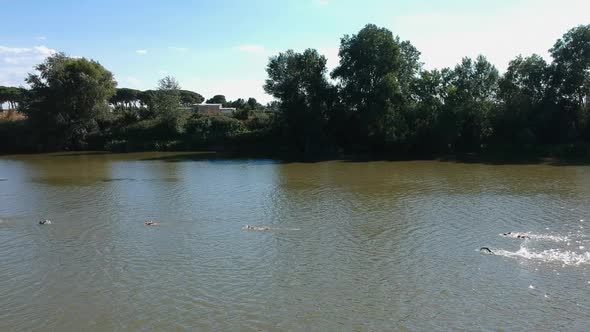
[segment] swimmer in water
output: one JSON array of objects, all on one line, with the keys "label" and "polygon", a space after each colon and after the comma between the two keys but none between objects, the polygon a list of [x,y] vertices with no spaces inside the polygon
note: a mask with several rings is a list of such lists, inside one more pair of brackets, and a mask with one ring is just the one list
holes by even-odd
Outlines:
[{"label": "swimmer in water", "polygon": [[[524,239],[522,240],[530,239],[530,237],[528,235],[524,234],[515,233],[517,239]],[[508,233],[503,233],[503,236],[509,237],[507,236],[512,236],[512,232],[506,232]]]},{"label": "swimmer in water", "polygon": [[51,223],[51,221],[46,219],[42,220],[40,220],[39,223],[41,225],[50,225]]},{"label": "swimmer in water", "polygon": [[494,252],[487,247],[482,247],[481,249],[480,247],[480,252],[488,254],[494,254]]},{"label": "swimmer in water", "polygon": [[246,230],[259,231],[265,231],[270,229],[271,228],[265,227],[260,227],[251,225],[247,225],[242,229]]},{"label": "swimmer in water", "polygon": [[157,222],[152,220],[151,220],[147,220],[149,221],[145,221],[144,224],[147,226],[156,226],[160,224],[158,223]]}]

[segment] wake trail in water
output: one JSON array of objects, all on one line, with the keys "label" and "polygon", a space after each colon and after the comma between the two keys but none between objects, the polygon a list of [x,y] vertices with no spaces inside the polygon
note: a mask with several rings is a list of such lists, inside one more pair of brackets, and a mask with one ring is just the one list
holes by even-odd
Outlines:
[{"label": "wake trail in water", "polygon": [[261,226],[247,225],[243,227],[242,226],[242,230],[249,231],[269,231],[269,232],[273,231],[277,232],[286,231],[300,231],[300,229],[298,228],[287,228],[275,227]]},{"label": "wake trail in water", "polygon": [[538,240],[558,242],[567,242],[571,239],[567,236],[556,235],[542,234],[536,234],[524,232],[512,232],[499,235],[509,238],[519,239],[526,238],[524,239]]},{"label": "wake trail in water", "polygon": [[[577,247],[580,251],[572,250],[568,248],[571,244],[577,238],[576,244],[585,244],[586,241],[575,235],[564,235],[542,234],[512,232],[499,235],[509,238],[523,240],[519,250],[515,251],[511,251],[502,249],[495,249],[494,254],[500,256],[519,259],[519,258],[544,262],[558,263],[570,266],[576,266],[590,264],[590,252],[586,251],[582,251],[586,246],[581,245]],[[559,243],[560,248],[553,248],[542,250],[531,248],[531,244],[545,244],[544,242],[553,243],[552,247]]]},{"label": "wake trail in water", "polygon": [[499,250],[493,251],[496,255],[513,258],[522,258],[532,260],[537,260],[547,262],[558,262],[567,265],[575,265],[590,264],[590,252],[578,253],[573,251],[557,249],[550,249],[537,252],[530,251],[524,246],[515,252],[504,250]]}]

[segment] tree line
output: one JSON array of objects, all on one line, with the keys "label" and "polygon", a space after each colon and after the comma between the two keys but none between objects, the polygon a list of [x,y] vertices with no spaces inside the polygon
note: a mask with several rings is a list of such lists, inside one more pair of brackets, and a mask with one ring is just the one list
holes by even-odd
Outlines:
[{"label": "tree line", "polygon": [[426,70],[420,60],[420,51],[409,41],[404,41],[385,28],[369,24],[355,34],[341,38],[338,66],[329,74],[324,55],[313,49],[297,52],[288,50],[270,58],[266,69],[268,76],[263,89],[276,100],[264,107],[253,98],[228,101],[221,94],[205,101],[239,109],[231,116],[198,114],[189,110],[189,106],[206,100],[200,94],[182,89],[173,77],[162,78],[157,90],[118,89],[111,73],[94,60],[69,58],[63,54],[54,55],[36,67],[38,74],[31,74],[26,80],[30,89],[19,89],[18,97],[8,97],[3,88],[0,100],[13,102],[26,117],[23,121],[0,124],[0,148],[4,150],[106,149],[117,150],[184,150],[208,148],[314,154],[345,152],[361,152],[403,154],[435,154],[484,151],[498,149],[522,151],[550,145],[583,146],[590,141],[590,25],[577,26],[565,33],[550,49],[551,62],[536,54],[514,57],[503,75],[483,56],[465,58],[453,68]]},{"label": "tree line", "polygon": [[17,109],[18,105],[22,101],[24,97],[25,90],[24,88],[14,87],[0,86],[0,112],[4,110],[3,107],[4,104],[8,104],[8,109]]},{"label": "tree line", "polygon": [[339,51],[340,63],[328,76],[325,57],[312,48],[300,53],[288,51],[271,58],[267,70],[269,76],[263,88],[279,101],[283,133],[292,139],[298,150],[307,151],[332,146],[380,152],[435,153],[470,151],[502,147],[516,149],[542,145],[588,142],[590,138],[589,108],[590,96],[590,24],[572,28],[549,49],[553,62],[547,63],[540,55],[518,56],[512,60],[503,76],[484,56],[465,58],[453,68],[425,70],[420,60],[420,52],[408,41],[402,41],[388,30],[369,24],[356,34],[342,37]]}]

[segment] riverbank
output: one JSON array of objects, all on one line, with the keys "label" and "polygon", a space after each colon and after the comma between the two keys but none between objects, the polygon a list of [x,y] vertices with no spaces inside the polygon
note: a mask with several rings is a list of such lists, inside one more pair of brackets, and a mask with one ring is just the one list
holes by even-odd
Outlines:
[{"label": "riverbank", "polygon": [[[181,161],[259,159],[272,159],[281,162],[292,162],[313,163],[327,161],[363,162],[384,161],[413,161],[426,160],[461,163],[499,164],[545,164],[558,166],[575,165],[590,165],[590,147],[586,145],[553,145],[549,146],[540,146],[517,150],[508,148],[503,149],[497,148],[476,152],[446,153],[432,154],[354,153],[340,152],[307,154],[284,151],[264,151],[220,149],[204,149],[197,151],[184,150],[136,151],[117,151],[99,150],[77,151],[62,151],[35,153],[28,152],[22,153],[0,153],[0,156],[21,155],[45,155],[58,157],[112,156],[128,157],[137,156],[142,160],[155,160],[180,162]],[[141,157],[142,155],[155,153],[158,155],[147,158]]]}]

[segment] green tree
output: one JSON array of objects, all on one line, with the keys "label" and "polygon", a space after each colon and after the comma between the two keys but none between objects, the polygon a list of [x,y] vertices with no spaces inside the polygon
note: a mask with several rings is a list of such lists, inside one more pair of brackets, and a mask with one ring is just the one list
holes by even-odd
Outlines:
[{"label": "green tree", "polygon": [[412,87],[419,78],[419,75],[422,69],[422,63],[420,60],[421,53],[417,50],[417,48],[408,41],[401,41],[399,37],[396,37],[396,42],[400,48],[400,67],[397,75],[401,87],[403,96],[410,97],[412,91]]},{"label": "green tree", "polygon": [[174,77],[170,76],[166,76],[158,82],[158,89],[155,97],[154,108],[156,116],[162,123],[167,130],[169,135],[175,135],[182,132],[183,130],[186,119],[181,108],[181,102],[180,85]]},{"label": "green tree", "polygon": [[201,104],[204,100],[203,96],[195,92],[186,90],[181,90],[179,91],[180,95],[180,100],[182,105],[186,107],[189,107],[195,104]]},{"label": "green tree", "polygon": [[8,104],[8,109],[17,109],[19,105],[23,100],[26,92],[26,90],[22,88],[2,86],[0,86],[0,111],[2,111],[2,106],[4,103]]},{"label": "green tree", "polygon": [[462,150],[476,150],[493,134],[492,119],[496,106],[499,75],[498,70],[481,55],[474,60],[466,58],[452,70],[444,71],[444,83],[447,89],[445,99],[444,113],[441,118],[445,142]]},{"label": "green tree", "polygon": [[440,116],[444,106],[446,95],[446,88],[443,79],[443,73],[438,70],[433,70],[429,71],[422,71],[419,77],[413,81],[411,89],[414,101],[411,112],[408,113],[408,121],[410,124],[410,132],[409,143],[413,152],[439,152],[445,149],[445,145],[442,139],[443,134],[439,126]]},{"label": "green tree", "polygon": [[207,100],[206,103],[211,104],[220,104],[224,106],[226,103],[227,105],[226,97],[223,95],[216,95],[210,99]]},{"label": "green tree", "polygon": [[545,130],[544,126],[549,123],[551,114],[545,114],[546,107],[545,103],[549,76],[548,65],[541,56],[535,54],[525,58],[519,56],[510,62],[506,72],[499,82],[499,91],[498,95],[503,104],[495,119],[495,135],[497,140],[514,144],[531,144],[537,142],[537,137],[542,136]]},{"label": "green tree", "polygon": [[339,80],[341,88],[341,97],[348,109],[359,114],[361,135],[370,138],[374,142],[395,143],[404,141],[407,134],[407,124],[404,118],[407,110],[408,90],[420,66],[419,59],[419,52],[408,42],[400,43],[399,38],[395,38],[389,30],[369,24],[356,34],[351,36],[347,35],[342,38],[339,52],[340,64],[332,73],[332,77]]},{"label": "green tree", "polygon": [[144,116],[144,117],[148,117],[156,115],[155,114],[154,110],[157,92],[156,90],[148,90],[144,91],[141,91],[138,97],[140,105],[141,108],[145,109]]},{"label": "green tree", "polygon": [[313,49],[307,49],[302,54],[289,50],[271,58],[267,67],[268,78],[264,86],[265,91],[273,96],[278,100],[284,135],[289,138],[299,151],[307,153],[319,148],[328,109],[331,97],[332,89],[326,77],[326,58]]},{"label": "green tree", "polygon": [[246,101],[242,98],[238,98],[237,100],[228,102],[225,105],[225,106],[235,108],[239,110],[245,109],[247,104],[246,105]]},{"label": "green tree", "polygon": [[108,110],[108,100],[114,95],[116,84],[112,74],[96,61],[80,58],[70,58],[61,52],[47,58],[45,62],[35,67],[38,73],[29,75],[26,81],[31,87],[30,92],[23,109],[37,133],[41,142],[51,148],[82,148],[86,146],[86,139],[89,134],[97,130],[97,119]]},{"label": "green tree", "polygon": [[552,130],[557,137],[553,139],[562,142],[575,139],[578,135],[584,122],[588,120],[590,88],[590,25],[582,25],[569,30],[562,38],[558,40],[550,51],[553,58],[553,63],[551,67],[552,76],[550,93],[552,98],[558,106],[554,111],[551,121],[553,125]]},{"label": "green tree", "polygon": [[129,109],[138,107],[139,97],[141,91],[133,89],[125,88],[117,88],[115,94],[111,97],[110,101],[113,105]]},{"label": "green tree", "polygon": [[247,102],[248,107],[252,110],[256,109],[261,108],[262,105],[258,103],[256,99],[251,97],[250,97]]}]

